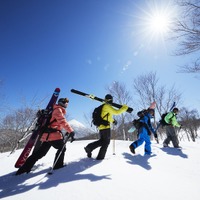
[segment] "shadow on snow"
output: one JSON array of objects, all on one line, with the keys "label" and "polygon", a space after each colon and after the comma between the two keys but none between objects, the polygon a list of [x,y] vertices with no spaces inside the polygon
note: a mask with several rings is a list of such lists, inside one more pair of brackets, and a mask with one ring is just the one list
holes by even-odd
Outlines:
[{"label": "shadow on snow", "polygon": [[179,156],[183,158],[188,158],[188,155],[182,152],[182,150],[180,149],[175,148],[171,147],[163,147],[160,149],[170,155],[175,156]]},{"label": "shadow on snow", "polygon": [[[49,175],[46,173],[48,173],[50,169],[45,169],[34,173],[24,174],[17,176],[15,176],[15,172],[10,173],[0,177],[0,198],[11,196],[26,192],[36,187],[40,189],[47,189],[51,187],[55,187],[59,185],[60,183],[64,183],[74,181],[82,180],[99,181],[103,179],[110,179],[108,175],[103,175],[99,176],[91,173],[80,173],[82,172],[93,166],[97,164],[102,161],[93,160],[93,159],[84,158],[77,161],[72,162],[67,165],[63,168],[58,170],[55,170],[53,175]],[[42,174],[46,174],[41,179],[35,182],[31,180],[31,183],[28,183],[28,179],[30,179]]]},{"label": "shadow on snow", "polygon": [[125,159],[129,160],[127,162],[130,164],[134,165],[138,165],[147,170],[151,170],[151,167],[148,161],[148,159],[154,156],[155,156],[157,155],[148,156],[150,155],[145,155],[143,156],[139,154],[137,155],[133,155],[129,153],[123,153],[123,157],[124,155]]}]

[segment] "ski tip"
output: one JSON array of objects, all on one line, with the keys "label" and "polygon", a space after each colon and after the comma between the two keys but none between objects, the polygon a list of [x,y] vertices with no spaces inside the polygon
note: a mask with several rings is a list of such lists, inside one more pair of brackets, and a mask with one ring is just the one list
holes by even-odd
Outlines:
[{"label": "ski tip", "polygon": [[156,107],[156,102],[154,102],[156,101],[152,102],[149,108],[151,109],[155,109]]},{"label": "ski tip", "polygon": [[19,168],[23,165],[18,164],[20,163],[15,163],[14,167],[17,168]]},{"label": "ski tip", "polygon": [[55,90],[56,92],[60,92],[60,88],[56,88]]}]

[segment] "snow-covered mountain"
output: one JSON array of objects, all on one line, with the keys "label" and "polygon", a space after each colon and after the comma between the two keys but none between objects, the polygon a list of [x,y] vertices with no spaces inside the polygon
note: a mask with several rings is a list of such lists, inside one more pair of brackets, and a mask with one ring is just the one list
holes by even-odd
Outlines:
[{"label": "snow-covered mountain", "polygon": [[69,121],[68,122],[73,129],[74,129],[76,136],[76,138],[81,138],[87,136],[92,133],[94,133],[94,132],[93,130],[88,128],[81,123],[74,119],[73,119]]}]

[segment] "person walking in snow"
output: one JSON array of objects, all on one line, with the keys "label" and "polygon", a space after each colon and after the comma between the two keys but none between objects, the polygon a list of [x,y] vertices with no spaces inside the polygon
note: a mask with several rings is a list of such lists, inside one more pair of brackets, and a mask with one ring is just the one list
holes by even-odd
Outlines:
[{"label": "person walking in snow", "polygon": [[[99,153],[98,154],[96,158],[98,160],[103,160],[105,157],[107,150],[108,147],[110,143],[111,135],[111,124],[114,123],[115,125],[116,121],[113,119],[113,115],[118,115],[124,112],[128,109],[128,107],[127,105],[123,105],[120,109],[114,109],[111,105],[112,101],[113,103],[113,99],[112,95],[108,94],[105,97],[105,102],[103,105],[102,111],[101,113],[101,117],[108,122],[108,125],[103,125],[98,126],[100,139],[96,141],[89,144],[84,148],[89,158],[92,156],[92,151],[97,148],[100,147]],[[106,115],[106,119],[104,118]]]},{"label": "person walking in snow", "polygon": [[135,154],[135,149],[141,145],[145,142],[144,148],[145,154],[146,155],[151,155],[151,143],[150,138],[151,132],[153,133],[155,138],[157,139],[157,134],[154,128],[152,127],[151,122],[151,118],[153,118],[154,114],[154,109],[150,109],[150,108],[143,112],[143,115],[141,115],[139,120],[138,135],[138,139],[132,143],[129,147],[131,152],[134,154]]},{"label": "person walking in snow", "polygon": [[53,108],[52,116],[50,122],[50,124],[47,129],[42,135],[40,141],[41,139],[42,143],[38,150],[35,152],[30,156],[28,158],[24,164],[20,167],[16,173],[16,175],[19,175],[25,173],[29,173],[36,162],[40,159],[45,156],[51,147],[51,146],[55,148],[57,150],[54,161],[54,168],[52,169],[58,169],[63,167],[64,165],[64,157],[66,149],[64,146],[64,138],[61,131],[63,128],[66,132],[66,136],[71,138],[71,141],[75,140],[74,139],[74,131],[71,126],[67,122],[65,117],[67,105],[68,105],[69,101],[67,98],[61,98],[58,100],[58,104],[55,104]]},{"label": "person walking in snow", "polygon": [[163,147],[168,147],[168,145],[170,142],[170,140],[175,148],[179,148],[179,143],[175,128],[176,127],[177,127],[181,128],[181,124],[178,123],[176,117],[179,111],[179,109],[178,108],[174,108],[173,110],[166,115],[164,119],[167,124],[166,127],[166,133],[167,137],[164,141],[163,143]]}]

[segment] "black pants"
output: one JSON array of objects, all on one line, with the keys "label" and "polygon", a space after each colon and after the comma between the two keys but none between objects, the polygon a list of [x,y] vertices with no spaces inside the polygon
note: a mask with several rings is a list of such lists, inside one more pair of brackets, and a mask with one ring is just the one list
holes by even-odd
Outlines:
[{"label": "black pants", "polygon": [[87,148],[90,149],[91,152],[98,147],[100,147],[100,148],[97,158],[99,160],[104,159],[105,155],[107,151],[107,149],[110,143],[111,136],[111,132],[110,128],[108,129],[100,130],[99,133],[100,139],[87,145]]},{"label": "black pants", "polygon": [[[64,144],[64,141],[62,140],[57,140],[55,141],[43,142],[39,149],[35,152],[29,157],[28,158],[25,163],[21,168],[20,167],[18,171],[19,175],[21,173],[27,172],[27,173],[31,171],[31,169],[38,160],[45,156],[51,147],[52,145],[57,151],[55,157],[54,162],[56,161],[58,156],[59,156],[58,160],[53,168],[56,169],[63,167],[64,157],[66,149],[65,146],[63,150],[62,149]],[[60,157],[59,155],[62,150]]]}]

